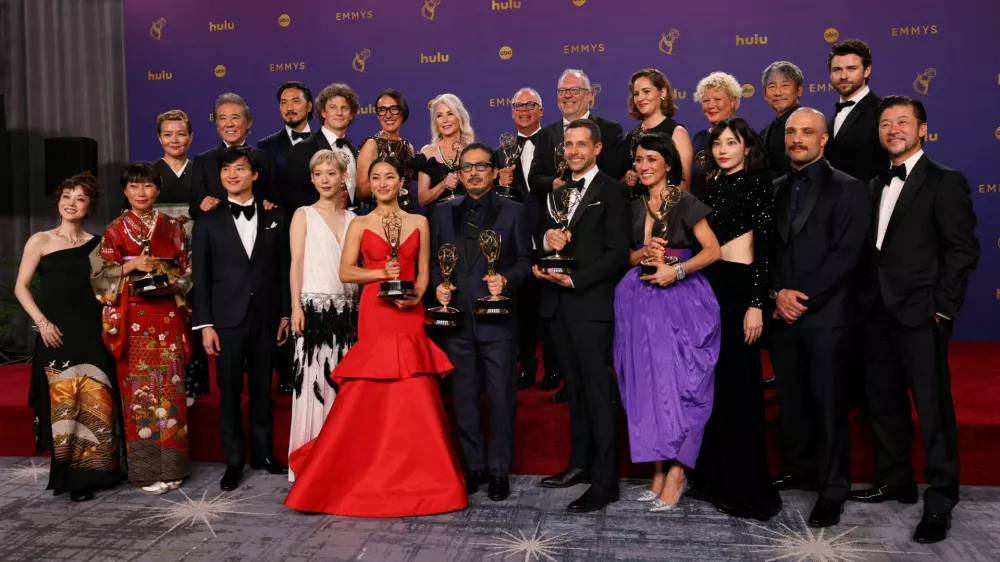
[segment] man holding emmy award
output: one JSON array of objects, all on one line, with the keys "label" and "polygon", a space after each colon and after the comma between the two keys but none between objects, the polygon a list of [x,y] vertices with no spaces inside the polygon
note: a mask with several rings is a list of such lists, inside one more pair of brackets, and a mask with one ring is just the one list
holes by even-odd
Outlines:
[{"label": "man holding emmy award", "polygon": [[[471,143],[460,153],[458,169],[467,194],[441,204],[431,219],[431,283],[442,306],[457,310],[454,327],[440,328],[442,345],[455,368],[452,386],[459,444],[464,467],[467,493],[471,495],[489,478],[488,494],[491,500],[500,501],[508,497],[516,399],[517,315],[513,295],[531,275],[534,253],[530,227],[523,205],[492,192],[498,173],[494,152],[483,143]],[[485,387],[490,403],[490,433],[488,449],[485,453],[479,398],[480,388]]]},{"label": "man holding emmy award", "polygon": [[618,499],[618,395],[615,380],[611,374],[615,286],[629,265],[629,189],[597,168],[596,161],[602,149],[600,128],[593,121],[582,119],[569,123],[565,135],[565,157],[571,173],[569,181],[550,195],[547,207],[550,212],[545,232],[538,244],[547,253],[533,269],[534,275],[547,282],[542,290],[540,316],[550,320],[551,336],[568,391],[572,434],[570,465],[567,470],[542,480],[542,487],[562,488],[588,482],[592,485],[582,496],[569,505],[569,511],[580,513],[599,510]]}]

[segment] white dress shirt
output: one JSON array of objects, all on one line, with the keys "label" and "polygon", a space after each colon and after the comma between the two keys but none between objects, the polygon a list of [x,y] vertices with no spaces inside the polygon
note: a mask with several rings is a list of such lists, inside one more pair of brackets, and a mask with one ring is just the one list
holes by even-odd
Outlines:
[{"label": "white dress shirt", "polygon": [[844,101],[855,101],[854,105],[846,107],[836,114],[834,121],[833,137],[836,137],[841,127],[846,120],[848,115],[856,108],[858,103],[866,96],[870,93],[870,88],[866,85],[851,97]]},{"label": "white dress shirt", "polygon": [[347,171],[346,184],[349,195],[352,201],[354,198],[356,186],[357,163],[349,148],[346,147],[338,148],[335,143],[340,137],[325,127],[325,126],[320,129],[334,152],[338,152],[345,156],[348,162]]},{"label": "white dress shirt", "polygon": [[[893,177],[887,187],[886,185],[882,191],[879,205],[877,235],[876,247],[880,250],[884,239],[888,224],[905,182],[897,177]],[[902,163],[908,177],[911,174],[914,167],[924,153],[922,150],[918,150],[915,154]]]},{"label": "white dress shirt", "polygon": [[[572,122],[563,118],[563,126],[564,134],[570,123]],[[584,115],[578,118],[579,119],[588,119],[590,115],[589,109]]]},{"label": "white dress shirt", "polygon": [[[295,139],[292,135],[292,128],[286,124],[285,127],[285,132],[293,146],[304,140],[306,140],[302,138]],[[308,134],[311,132],[308,122],[301,133],[302,134]]]},{"label": "white dress shirt", "polygon": [[[534,141],[530,140],[527,140],[522,148],[520,159],[521,171],[524,177],[525,183],[529,192],[530,192],[530,186],[528,179],[531,164],[535,150]],[[518,137],[529,137],[537,134],[541,129],[540,127],[530,135],[524,135],[518,132]]]},{"label": "white dress shirt", "polygon": [[[252,218],[247,220],[244,214],[241,214],[237,217],[233,219],[235,223],[239,236],[248,258],[251,257],[257,234],[257,224],[259,212],[255,212]],[[254,199],[251,197],[247,203],[243,204],[236,202],[230,198],[229,201],[231,205],[249,206],[254,205]]]},{"label": "white dress shirt", "polygon": [[[567,223],[571,222],[575,214],[579,207],[579,203],[583,198],[587,190],[599,171],[598,167],[595,165],[587,172],[582,176],[578,178],[575,174],[571,177],[573,181],[583,179],[584,185],[580,191],[580,195],[576,204],[569,210]],[[543,238],[543,249],[548,252],[552,251],[552,249],[549,245],[546,238]]]}]

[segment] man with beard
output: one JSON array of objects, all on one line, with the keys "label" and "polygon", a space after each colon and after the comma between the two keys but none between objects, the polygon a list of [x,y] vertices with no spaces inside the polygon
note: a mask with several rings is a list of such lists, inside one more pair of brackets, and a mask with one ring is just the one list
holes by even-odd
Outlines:
[{"label": "man with beard", "polygon": [[284,167],[287,157],[293,146],[308,138],[310,133],[309,119],[313,108],[313,99],[311,91],[304,83],[296,81],[290,81],[281,85],[278,90],[279,111],[284,122],[284,128],[258,141],[257,148],[271,153],[274,157],[279,170]]}]

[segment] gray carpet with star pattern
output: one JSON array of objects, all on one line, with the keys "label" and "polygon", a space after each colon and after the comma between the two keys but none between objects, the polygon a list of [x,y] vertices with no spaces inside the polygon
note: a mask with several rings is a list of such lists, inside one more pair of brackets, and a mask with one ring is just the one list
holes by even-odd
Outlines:
[{"label": "gray carpet with star pattern", "polygon": [[729,518],[706,504],[685,498],[673,513],[649,514],[634,498],[648,483],[636,480],[621,482],[622,500],[599,513],[577,515],[565,512],[565,505],[584,491],[582,487],[554,491],[538,487],[538,477],[520,476],[512,479],[512,496],[505,502],[490,502],[484,491],[471,497],[470,508],[462,512],[418,518],[370,520],[295,513],[281,504],[290,486],[285,478],[248,470],[239,491],[220,493],[218,486],[224,467],[200,463],[181,489],[161,496],[144,496],[126,485],[99,493],[94,501],[74,505],[67,496],[53,497],[46,491],[47,459],[0,457],[0,561],[19,561],[186,561],[297,561],[447,562],[458,561],[652,561],[656,560],[753,561],[1000,561],[1000,488],[964,487],[949,540],[929,547],[911,542],[910,535],[921,514],[921,506],[848,504],[841,525],[821,531],[804,525],[814,498],[808,492],[786,492],[784,512],[765,524]]}]

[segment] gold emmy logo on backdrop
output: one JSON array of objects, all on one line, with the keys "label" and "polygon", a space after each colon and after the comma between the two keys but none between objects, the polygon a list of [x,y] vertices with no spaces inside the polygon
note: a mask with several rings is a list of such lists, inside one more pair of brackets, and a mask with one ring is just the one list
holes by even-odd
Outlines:
[{"label": "gold emmy logo on backdrop", "polygon": [[572,0],[573,4],[578,7],[585,5],[587,0]]},{"label": "gold emmy logo on backdrop", "polygon": [[825,30],[823,36],[825,41],[829,43],[835,43],[839,38],[839,31],[835,28],[832,27]]},{"label": "gold emmy logo on backdrop", "polygon": [[149,33],[150,37],[155,40],[161,40],[162,31],[167,22],[165,18],[160,17],[152,23]]},{"label": "gold emmy logo on backdrop", "polygon": [[503,11],[520,9],[523,3],[519,0],[510,0],[504,1],[492,0],[491,5],[491,11]]},{"label": "gold emmy logo on backdrop", "polygon": [[489,103],[489,107],[507,107],[511,106],[513,100],[510,98],[490,98]]},{"label": "gold emmy logo on backdrop", "polygon": [[931,80],[936,77],[936,69],[932,68],[928,68],[923,72],[918,74],[913,84],[913,88],[916,93],[924,95],[929,95],[929,88]]},{"label": "gold emmy logo on backdrop", "polygon": [[[994,194],[998,193],[998,184],[979,184],[978,189],[978,194]],[[998,245],[1000,245],[1000,241],[998,241]]]},{"label": "gold emmy logo on backdrop", "polygon": [[751,98],[755,93],[755,87],[751,84],[747,83],[742,86],[742,97],[747,98]]},{"label": "gold emmy logo on backdrop", "polygon": [[674,88],[673,94],[675,99],[678,100],[686,99],[688,96],[688,92],[675,89]]},{"label": "gold emmy logo on backdrop", "polygon": [[605,51],[605,47],[604,43],[596,43],[592,44],[564,45],[564,54],[575,54],[596,53]]},{"label": "gold emmy logo on backdrop", "polygon": [[357,20],[372,19],[373,15],[373,10],[362,10],[364,11],[338,12],[336,15],[336,21],[348,21]]},{"label": "gold emmy logo on backdrop", "polygon": [[995,131],[995,135],[998,140],[1000,140],[1000,127],[998,127]]},{"label": "gold emmy logo on backdrop", "polygon": [[429,100],[428,99],[427,106],[428,110],[431,110],[434,99],[433,98]]},{"label": "gold emmy logo on backdrop", "polygon": [[768,36],[761,36],[755,33],[753,36],[747,36],[745,37],[738,34],[735,37],[736,46],[751,46],[766,45],[768,42]]},{"label": "gold emmy logo on backdrop", "polygon": [[427,64],[442,63],[449,62],[449,55],[438,52],[434,55],[429,56],[422,53],[420,55],[420,64]]},{"label": "gold emmy logo on backdrop", "polygon": [[289,14],[281,14],[278,18],[278,22],[279,26],[284,28],[289,26],[291,21]]},{"label": "gold emmy logo on backdrop", "polygon": [[435,19],[435,15],[436,9],[440,4],[442,0],[423,0],[423,5],[422,9],[421,14],[425,19],[432,21]]},{"label": "gold emmy logo on backdrop", "polygon": [[938,33],[938,27],[935,23],[930,25],[898,27],[891,28],[891,35],[894,37],[910,36],[935,35]]},{"label": "gold emmy logo on backdrop", "polygon": [[809,84],[808,93],[817,93],[821,92],[836,91],[832,84],[828,83],[813,83]]},{"label": "gold emmy logo on backdrop", "polygon": [[162,71],[155,73],[148,71],[148,80],[153,81],[172,80],[172,72]]},{"label": "gold emmy logo on backdrop", "polygon": [[298,62],[282,63],[271,63],[269,66],[269,72],[295,71],[304,71],[306,68],[306,64],[303,60]]},{"label": "gold emmy logo on backdrop", "polygon": [[356,54],[352,62],[352,68],[356,71],[361,73],[365,73],[366,61],[370,58],[371,54],[371,50],[366,48]]},{"label": "gold emmy logo on backdrop", "polygon": [[499,57],[503,60],[508,60],[512,58],[513,52],[511,47],[505,45],[500,48],[499,53]]},{"label": "gold emmy logo on backdrop", "polygon": [[676,29],[672,29],[666,33],[662,34],[658,47],[660,52],[668,55],[672,55],[673,48],[675,40],[680,36],[679,30]]},{"label": "gold emmy logo on backdrop", "polygon": [[596,99],[597,95],[601,93],[603,87],[598,83],[593,83],[591,90],[591,94],[589,98],[588,105],[589,108],[593,108],[596,103]]},{"label": "gold emmy logo on backdrop", "polygon": [[209,21],[209,31],[211,32],[226,31],[235,29],[235,24],[227,20],[223,20],[223,21],[217,24]]},{"label": "gold emmy logo on backdrop", "polygon": [[215,76],[218,78],[222,78],[226,75],[227,71],[226,67],[220,64],[215,67],[214,72]]}]

